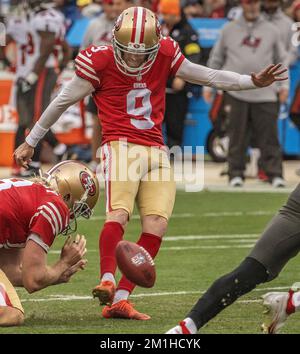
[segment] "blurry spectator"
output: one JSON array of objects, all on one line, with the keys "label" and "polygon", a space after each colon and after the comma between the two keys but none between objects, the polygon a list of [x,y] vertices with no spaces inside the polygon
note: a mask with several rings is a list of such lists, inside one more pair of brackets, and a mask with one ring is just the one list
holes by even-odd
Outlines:
[{"label": "blurry spectator", "polygon": [[[16,42],[18,53],[18,57],[16,75],[16,96],[17,110],[19,117],[19,123],[15,139],[15,148],[24,142],[26,130],[31,128],[35,121],[42,113],[51,101],[51,94],[56,83],[58,72],[62,70],[66,65],[70,58],[70,50],[64,38],[65,32],[64,16],[57,9],[48,7],[50,1],[40,1],[32,0],[28,2],[30,6],[30,12],[25,16],[17,18],[11,18],[7,27],[7,43],[12,42]],[[28,170],[22,171],[16,170],[12,173],[26,177],[38,173],[40,166],[40,160],[41,144],[38,144]],[[44,138],[54,150],[55,154],[62,155],[66,149],[65,145],[59,143],[51,131],[49,131]]]},{"label": "blurry spectator", "polygon": [[[275,84],[269,87],[250,91],[230,92],[226,93],[224,98],[225,109],[228,115],[229,121],[228,133],[230,140],[228,157],[229,173],[229,181],[231,186],[239,186],[243,185],[247,149],[249,142],[249,131],[254,135],[257,145],[261,152],[261,159],[270,183],[275,187],[281,187],[285,185],[282,175],[282,159],[280,145],[278,139],[277,122],[279,110],[278,88]],[[261,3],[257,0],[242,0],[243,15],[235,21],[226,24],[222,31],[219,39],[212,51],[208,66],[215,69],[231,70],[243,74],[249,74],[260,70],[269,63],[279,63],[285,60],[286,54],[278,31],[275,26],[265,20],[260,12]],[[288,89],[288,82],[282,82],[282,90]]]},{"label": "blurry spectator", "polygon": [[[86,48],[92,44],[98,46],[111,44],[112,35],[112,31],[117,14],[112,0],[103,0],[102,5],[103,13],[91,21],[87,29],[83,39],[82,48]],[[93,118],[92,148],[92,161],[91,166],[92,170],[96,170],[99,160],[97,157],[97,151],[101,144],[101,128],[98,116],[97,108],[94,102],[92,97],[90,97],[87,107],[86,106],[87,111],[91,113]]]},{"label": "blurry spectator", "polygon": [[193,18],[197,18],[204,17],[204,12],[203,1],[201,0],[185,0],[182,6],[184,14],[185,15],[187,19]]},{"label": "blurry spectator", "polygon": [[206,9],[208,17],[213,18],[222,18],[226,17],[225,12],[225,10],[226,0],[207,0],[205,1]]},{"label": "blurry spectator", "polygon": [[136,6],[134,0],[115,0],[113,1],[114,9],[115,13],[116,11],[117,16],[118,16],[126,9],[133,6]]},{"label": "blurry spectator", "polygon": [[149,9],[155,13],[158,11],[159,0],[138,0],[134,3],[136,3],[136,6],[141,6],[146,8]]},{"label": "blurry spectator", "polygon": [[292,16],[293,14],[293,20],[296,22],[300,22],[300,3],[296,4],[293,10]]},{"label": "blurry spectator", "polygon": [[76,4],[76,0],[54,0],[56,7],[60,9],[64,15],[67,23],[67,31],[71,28],[74,22],[78,19],[82,17],[82,16],[79,9]]},{"label": "blurry spectator", "polygon": [[[162,26],[162,34],[171,37],[177,41],[183,54],[192,62],[199,63],[200,59],[200,47],[198,43],[198,36],[185,17],[181,12],[180,4],[179,0],[161,0],[160,2],[159,11],[162,16],[163,21]],[[168,84],[167,83],[165,122],[167,131],[167,145],[170,147],[177,145],[181,146],[183,135],[184,122],[188,107],[188,99],[187,95],[189,87],[182,79],[176,77],[169,79]]]},{"label": "blurry spectator", "polygon": [[77,0],[77,6],[80,8],[82,16],[91,18],[96,16],[100,15],[100,14],[102,10],[101,2],[98,0]]},{"label": "blurry spectator", "polygon": [[[263,0],[263,14],[265,19],[266,19],[276,26],[280,33],[280,36],[283,42],[283,44],[288,54],[286,59],[284,65],[288,66],[292,64],[297,58],[297,51],[296,47],[292,43],[292,34],[293,36],[292,26],[293,22],[292,19],[283,12],[280,5],[282,0]],[[285,103],[287,97],[285,94],[284,100],[282,96],[280,99],[281,103]]]}]

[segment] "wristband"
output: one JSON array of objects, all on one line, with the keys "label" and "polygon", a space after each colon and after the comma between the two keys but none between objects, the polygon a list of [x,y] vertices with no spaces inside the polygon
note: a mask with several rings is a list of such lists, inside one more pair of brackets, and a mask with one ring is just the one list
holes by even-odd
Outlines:
[{"label": "wristband", "polygon": [[35,148],[36,146],[43,137],[45,136],[49,129],[46,129],[40,126],[41,125],[37,122],[34,126],[25,140],[31,147]]}]

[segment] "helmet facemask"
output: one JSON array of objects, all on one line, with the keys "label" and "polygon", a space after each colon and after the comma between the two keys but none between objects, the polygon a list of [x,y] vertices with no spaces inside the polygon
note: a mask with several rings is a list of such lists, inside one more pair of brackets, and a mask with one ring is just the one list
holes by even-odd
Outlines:
[{"label": "helmet facemask", "polygon": [[[143,75],[147,73],[151,68],[156,58],[159,48],[159,44],[158,44],[151,48],[145,49],[145,46],[141,44],[139,45],[132,43],[130,43],[126,46],[117,41],[117,40],[114,36],[112,42],[113,45],[115,62],[119,70],[126,75],[134,77]],[[137,55],[141,55],[145,56],[144,62],[138,67],[130,67],[124,59],[124,54],[127,53]]]}]

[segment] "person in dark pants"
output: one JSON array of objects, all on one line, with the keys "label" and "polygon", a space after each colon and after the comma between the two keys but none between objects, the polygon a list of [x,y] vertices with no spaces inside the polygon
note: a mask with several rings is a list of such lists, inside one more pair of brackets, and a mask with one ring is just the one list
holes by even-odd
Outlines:
[{"label": "person in dark pants", "polygon": [[230,141],[228,157],[228,163],[230,167],[230,179],[237,177],[243,176],[246,162],[246,152],[249,145],[249,130],[255,138],[256,146],[261,147],[261,160],[264,164],[264,168],[268,173],[269,178],[273,178],[282,176],[282,161],[281,156],[282,154],[278,137],[277,118],[278,118],[279,102],[252,103],[243,101],[233,97],[225,92],[224,99],[224,104],[230,116],[228,130],[229,141]]},{"label": "person in dark pants", "polygon": [[[195,333],[209,321],[227,307],[236,301],[241,296],[250,292],[260,284],[271,281],[276,278],[288,262],[300,252],[300,183],[290,196],[287,202],[273,218],[252,250],[239,266],[229,273],[221,277],[214,282],[207,291],[198,301],[183,321],[177,326],[166,332],[169,334],[190,334]],[[300,310],[300,283],[295,283],[289,292],[275,292],[268,293],[263,296],[264,304],[269,312],[269,317],[268,322],[263,324],[263,329],[265,333],[278,333],[280,329],[284,324],[289,315]]]},{"label": "person in dark pants", "polygon": [[[235,93],[229,91],[226,95],[226,102],[224,108],[227,113],[230,122],[228,132],[230,139],[228,158],[229,186],[236,187],[242,186],[244,182],[244,173],[246,161],[246,154],[250,135],[256,146],[260,150],[261,156],[260,160],[270,183],[275,187],[284,187],[286,183],[283,179],[281,147],[278,140],[277,123],[279,111],[279,97],[286,96],[289,89],[289,83],[287,81],[278,85],[272,85],[266,89],[258,90],[254,93],[250,92]],[[241,0],[242,13],[239,18],[226,24],[222,29],[220,37],[210,55],[208,66],[215,69],[234,70],[251,74],[270,61],[277,63],[285,63],[287,54],[279,33],[278,29],[261,15],[260,8],[261,4],[259,0]]]},{"label": "person in dark pants", "polygon": [[[200,59],[200,47],[198,43],[198,36],[186,19],[185,15],[181,12],[179,0],[161,0],[159,10],[163,18],[162,31],[163,35],[172,37],[179,45],[182,52],[186,58],[195,63],[199,63]],[[188,93],[192,86],[179,78],[173,78],[168,80],[166,92],[166,104],[165,119],[167,138],[167,144],[170,148],[173,146],[181,146],[183,137],[184,122],[188,107]]]}]

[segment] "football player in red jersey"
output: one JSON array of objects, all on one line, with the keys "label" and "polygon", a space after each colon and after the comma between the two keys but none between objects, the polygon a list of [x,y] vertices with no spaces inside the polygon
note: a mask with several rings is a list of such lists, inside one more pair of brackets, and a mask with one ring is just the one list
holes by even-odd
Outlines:
[{"label": "football player in red jersey", "polygon": [[[139,209],[142,227],[141,234],[137,243],[148,251],[153,258],[158,253],[163,235],[165,234],[174,203],[176,190],[167,153],[164,148],[162,133],[162,124],[165,107],[165,93],[166,81],[170,75],[177,76],[188,82],[210,86],[225,90],[253,89],[270,85],[274,82],[287,79],[281,76],[287,69],[280,69],[280,64],[269,66],[258,73],[250,76],[227,71],[215,70],[189,62],[183,55],[177,43],[168,37],[162,37],[158,20],[151,11],[142,7],[132,7],[122,12],[114,27],[111,46],[92,46],[80,52],[75,60],[77,69],[74,79],[49,106],[26,138],[26,142],[15,151],[15,158],[20,165],[27,166],[36,145],[58,118],[68,107],[89,94],[93,94],[94,100],[98,107],[103,134],[101,153],[106,186],[106,204],[107,208],[106,221],[100,234],[99,242],[101,278],[100,283],[93,291],[102,304],[109,304],[102,310],[105,318],[117,317],[147,320],[150,316],[138,312],[127,299],[135,286],[123,276],[116,289],[115,276],[116,267],[115,252],[116,245],[123,237],[124,231],[132,213],[135,200]],[[137,163],[139,167],[134,178],[113,178],[121,172],[132,172],[128,165]],[[153,172],[158,174],[158,179],[154,181],[150,178]],[[166,180],[161,176],[170,174],[170,178]],[[124,149],[130,150],[128,155],[123,154]],[[151,167],[147,165],[151,159]]]},{"label": "football player in red jersey", "polygon": [[0,180],[0,321],[0,326],[7,326],[20,325],[24,319],[24,311],[14,286],[25,287],[29,294],[49,286],[66,282],[79,270],[84,268],[87,261],[83,258],[86,252],[86,241],[84,236],[77,235],[75,239],[68,237],[61,251],[60,259],[52,266],[47,266],[47,253],[57,235],[75,231],[76,221],[77,217],[82,216],[86,218],[90,216],[98,198],[99,190],[98,182],[91,171],[84,165],[77,162],[65,161],[51,168],[43,177],[27,180],[13,178]]}]

